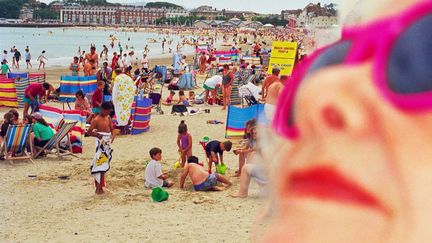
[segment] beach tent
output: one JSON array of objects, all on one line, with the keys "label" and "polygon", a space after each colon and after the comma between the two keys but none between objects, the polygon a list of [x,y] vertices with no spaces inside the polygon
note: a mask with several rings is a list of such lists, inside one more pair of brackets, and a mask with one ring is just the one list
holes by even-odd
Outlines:
[{"label": "beach tent", "polygon": [[112,92],[112,101],[114,105],[114,108],[117,120],[117,126],[126,126],[130,120],[131,114],[131,108],[134,101],[135,94],[136,90],[136,86],[134,80],[126,74],[119,74],[115,79],[114,86]]},{"label": "beach tent", "polygon": [[174,53],[173,56],[173,68],[175,73],[178,73],[180,71],[181,61],[182,57],[180,53]]},{"label": "beach tent", "polygon": [[264,114],[264,104],[260,104],[252,106],[245,108],[240,108],[233,106],[228,106],[228,112],[226,125],[226,129],[225,138],[240,138],[244,136],[244,131],[246,127],[246,122],[252,119],[256,119],[259,124],[269,124]]},{"label": "beach tent", "polygon": [[164,82],[165,82],[165,81],[167,77],[167,67],[165,66],[160,66],[156,65],[154,69],[154,72],[158,74],[162,75],[161,81]]},{"label": "beach tent", "polygon": [[151,118],[151,113],[152,101],[151,99],[138,96],[135,96],[134,101],[134,102],[131,113],[132,115],[132,130],[131,134],[134,135],[140,134],[146,132],[150,129],[150,125],[149,125]]},{"label": "beach tent", "polygon": [[177,85],[179,88],[180,89],[192,89],[194,88],[196,83],[195,84],[195,79],[192,73],[186,73],[182,74],[177,84]]},{"label": "beach tent", "polygon": [[62,102],[75,102],[76,98],[75,99],[75,94],[78,90],[82,90],[85,94],[94,92],[97,88],[97,77],[95,76],[66,76],[62,75],[61,77],[60,84],[60,92],[59,101]]},{"label": "beach tent", "polygon": [[264,25],[263,26],[263,27],[268,28],[272,28],[275,26],[271,24],[266,24]]}]

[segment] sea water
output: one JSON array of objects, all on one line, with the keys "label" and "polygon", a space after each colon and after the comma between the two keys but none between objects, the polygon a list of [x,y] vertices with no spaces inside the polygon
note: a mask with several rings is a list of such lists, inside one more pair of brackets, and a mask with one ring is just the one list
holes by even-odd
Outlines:
[{"label": "sea water", "polygon": [[[177,45],[181,40],[180,36],[174,35],[160,35],[157,33],[133,32],[130,31],[126,32],[119,30],[80,28],[28,28],[0,27],[0,51],[8,50],[8,61],[11,66],[12,55],[10,53],[10,49],[14,46],[19,50],[22,56],[21,65],[25,65],[25,50],[28,45],[32,58],[32,65],[38,65],[37,59],[43,50],[46,51],[45,56],[48,60],[46,64],[47,67],[60,66],[68,66],[72,61],[74,56],[78,56],[78,47],[83,51],[89,52],[91,44],[96,45],[97,51],[100,54],[103,45],[107,45],[110,55],[110,59],[113,52],[119,53],[118,43],[120,42],[123,49],[123,53],[128,53],[133,49],[135,53],[135,57],[141,59],[144,48],[146,44],[150,50],[148,58],[163,57],[170,57],[173,55],[168,52],[169,47],[175,53]],[[193,53],[194,47],[186,45],[181,49],[182,53],[188,54]],[[162,41],[165,37],[166,40],[172,40],[172,44],[165,43],[165,52],[162,54]],[[114,48],[109,45],[111,41],[110,34],[116,38]],[[151,43],[148,39],[155,39],[158,43]]]}]

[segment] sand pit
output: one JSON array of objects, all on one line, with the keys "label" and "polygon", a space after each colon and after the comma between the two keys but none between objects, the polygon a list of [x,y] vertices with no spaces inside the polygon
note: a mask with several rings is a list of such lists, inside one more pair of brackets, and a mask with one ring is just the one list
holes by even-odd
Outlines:
[{"label": "sand pit", "polygon": [[[188,178],[185,190],[179,190],[178,179],[180,171],[174,171],[173,164],[178,158],[176,145],[177,127],[181,120],[185,120],[193,137],[193,154],[204,162],[204,154],[197,140],[207,135],[213,139],[224,139],[224,125],[207,124],[206,120],[226,120],[226,113],[218,106],[202,106],[211,113],[184,117],[169,115],[170,107],[163,107],[165,115],[153,113],[150,132],[134,136],[122,136],[117,138],[112,146],[114,150],[111,170],[106,174],[107,186],[107,194],[100,196],[95,195],[89,167],[93,152],[94,142],[93,138],[84,137],[84,153],[79,155],[79,159],[58,159],[53,156],[35,160],[35,164],[25,161],[19,161],[12,165],[0,160],[0,204],[3,208],[0,213],[0,242],[41,242],[46,241],[101,242],[250,242],[251,231],[253,222],[265,203],[264,199],[257,198],[259,194],[258,186],[253,184],[250,192],[251,198],[243,200],[229,197],[238,190],[238,178],[231,177],[238,166],[237,157],[232,153],[226,154],[226,161],[229,168],[227,173],[234,185],[226,191],[205,193],[194,191]],[[144,188],[144,168],[149,159],[148,151],[153,147],[160,147],[163,151],[163,170],[168,171],[176,183],[174,187],[168,190],[170,196],[168,201],[160,203],[151,202],[150,191]],[[66,70],[53,70],[49,76],[51,83],[57,81],[59,74]],[[2,114],[8,109],[2,108]]]}]

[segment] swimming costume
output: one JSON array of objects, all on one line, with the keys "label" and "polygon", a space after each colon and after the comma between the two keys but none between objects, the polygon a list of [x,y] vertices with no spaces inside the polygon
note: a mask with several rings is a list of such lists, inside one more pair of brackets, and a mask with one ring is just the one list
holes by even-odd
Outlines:
[{"label": "swimming costume", "polygon": [[216,173],[213,173],[208,176],[208,177],[204,182],[198,185],[194,185],[194,189],[197,191],[207,191],[213,187],[216,186],[217,182],[217,177],[218,177]]}]

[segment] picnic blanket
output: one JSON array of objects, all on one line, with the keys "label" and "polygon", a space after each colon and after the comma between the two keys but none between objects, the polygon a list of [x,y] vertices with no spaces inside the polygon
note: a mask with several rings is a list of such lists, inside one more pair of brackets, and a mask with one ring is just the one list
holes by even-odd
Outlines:
[{"label": "picnic blanket", "polygon": [[136,88],[135,83],[132,78],[124,74],[120,74],[120,75],[116,77],[112,93],[112,101],[114,105],[117,122],[117,126],[126,126],[128,123],[131,116],[131,109],[134,99]]},{"label": "picnic blanket", "polygon": [[103,173],[107,172],[110,168],[110,164],[112,157],[112,151],[113,151],[110,146],[111,134],[112,133],[106,133],[98,132],[103,136],[101,139],[97,138],[96,141],[96,145],[95,154],[90,166],[91,174],[94,178],[100,185],[101,181],[101,173]]}]

